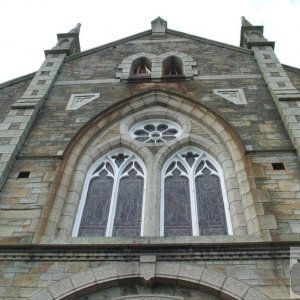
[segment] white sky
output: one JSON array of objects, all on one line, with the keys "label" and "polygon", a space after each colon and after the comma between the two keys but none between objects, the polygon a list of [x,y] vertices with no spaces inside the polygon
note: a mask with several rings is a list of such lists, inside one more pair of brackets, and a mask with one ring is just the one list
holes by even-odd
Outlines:
[{"label": "white sky", "polygon": [[1,31],[0,64],[0,83],[38,70],[44,59],[44,50],[52,48],[56,43],[56,34],[68,32],[78,23],[82,23],[80,35],[81,51],[86,50],[147,30],[151,28],[151,21],[160,16],[168,22],[168,28],[233,45],[239,46],[241,20],[241,16],[245,16],[253,25],[264,25],[264,36],[271,41],[275,41],[275,52],[282,63],[300,68],[300,0],[159,0],[108,0],[0,0],[0,25]]}]

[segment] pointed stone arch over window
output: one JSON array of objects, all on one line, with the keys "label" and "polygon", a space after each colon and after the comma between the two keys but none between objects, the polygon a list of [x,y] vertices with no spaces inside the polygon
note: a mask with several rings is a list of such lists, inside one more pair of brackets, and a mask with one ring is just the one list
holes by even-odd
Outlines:
[{"label": "pointed stone arch over window", "polygon": [[195,68],[197,65],[196,61],[190,56],[185,53],[181,52],[174,51],[170,51],[162,54],[157,57],[157,63],[161,65],[162,66],[161,75],[159,76],[166,77],[176,77],[194,78],[192,77],[198,75],[198,70]]},{"label": "pointed stone arch over window", "polygon": [[146,57],[139,57],[132,62],[131,69],[131,76],[150,76],[151,74],[152,65],[151,60]]},{"label": "pointed stone arch over window", "polygon": [[138,74],[138,76],[145,76],[149,78],[152,77],[153,70],[153,61],[156,57],[156,55],[149,53],[144,52],[140,52],[125,58],[119,66],[119,68],[120,72],[116,74],[116,77],[121,79],[122,80],[127,80],[131,78],[136,78]]},{"label": "pointed stone arch over window", "polygon": [[232,234],[228,203],[224,179],[222,170],[217,161],[204,151],[194,147],[189,147],[181,150],[170,157],[165,164],[162,170],[161,220],[161,236],[180,236],[219,235],[223,235]]},{"label": "pointed stone arch over window", "polygon": [[183,67],[182,60],[179,58],[175,56],[170,56],[163,61],[163,64],[162,69],[163,67],[162,73],[163,71],[163,76],[173,76],[171,77],[178,76],[183,76]]},{"label": "pointed stone arch over window", "polygon": [[141,159],[127,149],[119,148],[108,153],[96,161],[89,170],[87,174],[80,202],[73,232],[73,236],[126,236],[137,237],[143,235],[143,222],[146,175],[146,169]]},{"label": "pointed stone arch over window", "polygon": [[169,51],[164,53],[157,56],[153,54],[144,52],[140,52],[125,58],[119,66],[120,73],[119,71],[116,75],[116,77],[122,80],[126,80],[147,79],[160,79],[163,77],[169,76],[174,78],[178,77],[188,79],[194,78],[192,77],[199,74],[196,68],[197,64],[192,57],[182,52],[173,51]]}]

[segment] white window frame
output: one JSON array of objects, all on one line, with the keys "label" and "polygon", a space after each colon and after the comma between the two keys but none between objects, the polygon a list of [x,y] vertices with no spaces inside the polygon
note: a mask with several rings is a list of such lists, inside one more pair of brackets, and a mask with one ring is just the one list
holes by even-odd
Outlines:
[{"label": "white window frame", "polygon": [[[162,169],[161,176],[161,191],[160,214],[160,236],[164,236],[164,191],[165,179],[171,174],[166,174],[167,169],[173,161],[179,161],[185,168],[188,174],[183,174],[182,170],[180,170],[182,176],[188,178],[189,182],[190,197],[190,201],[192,224],[192,236],[199,236],[198,212],[197,205],[196,192],[195,179],[197,175],[195,173],[200,162],[204,160],[208,161],[216,168],[217,172],[209,168],[212,172],[212,174],[218,176],[220,180],[222,195],[224,206],[228,235],[232,235],[233,233],[228,200],[223,171],[218,162],[210,155],[204,151],[199,149],[195,147],[187,147],[178,151],[169,158],[164,165]],[[191,152],[199,154],[195,161],[191,167],[181,155],[186,153]]]},{"label": "white window frame", "polygon": [[[129,169],[126,173],[122,174],[125,168],[132,162],[137,162],[140,166],[144,174],[141,174],[138,170],[134,169],[138,172],[138,176],[142,177],[144,181],[143,194],[142,205],[141,228],[140,235],[143,236],[144,234],[144,223],[146,186],[146,182],[147,176],[146,168],[142,160],[136,155],[132,152],[126,149],[122,148],[118,148],[111,151],[99,159],[92,165],[87,173],[83,188],[79,205],[72,233],[72,237],[77,237],[79,230],[82,217],[86,202],[87,194],[89,186],[91,179],[95,177],[94,173],[99,166],[103,162],[109,162],[114,171],[114,175],[110,174],[106,175],[114,179],[111,199],[108,217],[106,232],[105,237],[111,237],[113,232],[113,228],[116,209],[117,203],[118,192],[120,180],[128,175]],[[116,155],[122,153],[129,156],[125,161],[119,168],[116,164],[112,156]]]}]

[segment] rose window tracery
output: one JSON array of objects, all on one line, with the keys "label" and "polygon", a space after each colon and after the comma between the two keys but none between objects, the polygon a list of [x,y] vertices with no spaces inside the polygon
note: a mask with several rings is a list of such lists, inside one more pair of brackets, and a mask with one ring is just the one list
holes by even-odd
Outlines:
[{"label": "rose window tracery", "polygon": [[148,120],[137,124],[131,129],[130,133],[133,138],[134,139],[145,144],[156,144],[169,141],[179,136],[182,130],[180,126],[174,122],[167,120]]}]

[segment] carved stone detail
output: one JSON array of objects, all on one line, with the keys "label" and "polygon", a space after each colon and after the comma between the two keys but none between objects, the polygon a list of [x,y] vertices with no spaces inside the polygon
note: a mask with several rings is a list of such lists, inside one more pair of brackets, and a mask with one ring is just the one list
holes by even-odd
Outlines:
[{"label": "carved stone detail", "polygon": [[237,105],[242,105],[247,104],[246,98],[245,96],[242,88],[237,88],[239,89],[215,89],[214,88],[213,93]]},{"label": "carved stone detail", "polygon": [[146,282],[151,280],[151,279],[155,277],[156,261],[156,256],[154,255],[142,255],[140,258],[140,271],[141,275],[144,279]]},{"label": "carved stone detail", "polygon": [[66,110],[76,110],[81,107],[90,102],[100,97],[100,93],[90,93],[88,94],[73,94],[71,95],[67,105],[66,108]]}]

